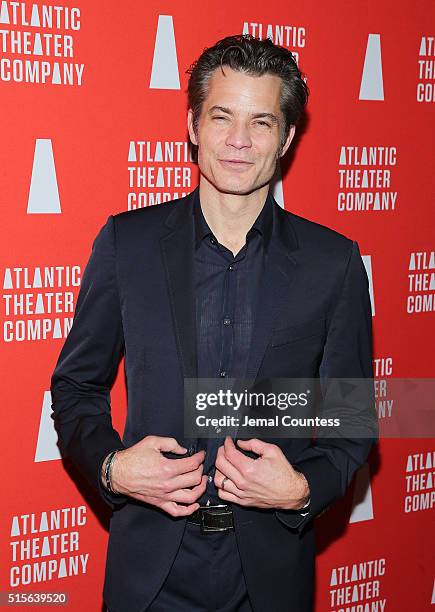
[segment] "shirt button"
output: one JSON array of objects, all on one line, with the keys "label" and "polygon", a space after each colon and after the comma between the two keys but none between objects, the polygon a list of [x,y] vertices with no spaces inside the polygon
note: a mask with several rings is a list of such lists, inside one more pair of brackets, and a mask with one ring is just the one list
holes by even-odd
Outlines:
[{"label": "shirt button", "polygon": [[208,478],[208,482],[210,482],[211,483],[213,479],[212,475],[209,475]]},{"label": "shirt button", "polygon": [[213,244],[216,244],[216,240],[212,235],[210,238],[210,242]]},{"label": "shirt button", "polygon": [[223,324],[226,325],[230,325],[232,321],[231,320],[230,318],[224,318],[223,320]]},{"label": "shirt button", "polygon": [[227,269],[228,271],[232,271],[234,270],[234,266],[233,265],[229,265]]},{"label": "shirt button", "polygon": [[226,376],[226,372],[225,371],[221,371],[220,373],[220,377],[224,377]]},{"label": "shirt button", "polygon": [[188,455],[191,456],[195,453],[195,447],[194,445],[190,445],[188,449]]}]

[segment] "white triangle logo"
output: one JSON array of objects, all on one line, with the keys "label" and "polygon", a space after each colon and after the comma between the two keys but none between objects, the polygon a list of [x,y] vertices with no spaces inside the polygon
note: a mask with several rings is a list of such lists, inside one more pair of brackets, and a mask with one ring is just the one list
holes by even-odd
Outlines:
[{"label": "white triangle logo", "polygon": [[3,287],[4,290],[9,290],[13,288],[12,273],[10,268],[5,268]]},{"label": "white triangle logo", "polygon": [[41,27],[40,22],[38,10],[38,8],[34,3],[32,7],[31,20],[30,25],[34,27]]},{"label": "white triangle logo", "polygon": [[149,87],[152,89],[180,89],[180,85],[176,47],[173,20],[172,16],[164,15],[159,15],[155,44],[150,83]]},{"label": "white triangle logo", "polygon": [[409,270],[414,270],[416,269],[415,256],[413,252],[410,255]]},{"label": "white triangle logo", "polygon": [[44,213],[53,214],[61,213],[60,201],[57,182],[53,151],[51,139],[36,139],[35,147],[27,210],[27,214],[40,214]]},{"label": "white triangle logo", "polygon": [[54,426],[54,422],[51,417],[52,411],[51,404],[52,406],[51,391],[45,391],[44,395],[37,441],[35,456],[34,461],[38,462],[62,459],[59,448],[57,444],[58,437]]},{"label": "white triangle logo", "polygon": [[[40,33],[35,33],[35,36],[33,50],[33,54],[42,56],[43,54],[42,42]],[[36,27],[40,27],[39,25]]]},{"label": "white triangle logo", "polygon": [[135,143],[134,141],[130,141],[129,147],[128,158],[128,162],[137,162],[136,152],[135,147]]},{"label": "white triangle logo", "polygon": [[420,46],[419,55],[420,56],[426,56],[426,38],[424,37],[422,37]]},{"label": "white triangle logo", "polygon": [[371,491],[369,466],[365,462],[357,472],[355,478],[355,483],[353,499],[353,507],[349,522],[349,523],[353,523],[371,520],[374,518],[373,509],[372,493]]},{"label": "white triangle logo", "polygon": [[373,285],[372,269],[371,256],[369,255],[362,255],[362,259],[367,273],[369,284],[369,292],[371,304],[372,317],[375,315],[375,305]]},{"label": "white triangle logo", "polygon": [[9,16],[7,3],[6,0],[3,0],[1,4],[0,13],[0,24],[10,24],[10,20]]},{"label": "white triangle logo", "polygon": [[276,170],[271,182],[271,186],[272,194],[277,203],[283,208],[285,208],[284,201],[283,187],[282,180],[280,163],[278,162],[276,166]]},{"label": "white triangle logo", "polygon": [[344,146],[342,146],[340,152],[339,165],[346,165],[346,150]]},{"label": "white triangle logo", "polygon": [[359,100],[365,100],[384,101],[384,96],[381,50],[381,40],[379,34],[369,34],[367,44],[359,96]]}]

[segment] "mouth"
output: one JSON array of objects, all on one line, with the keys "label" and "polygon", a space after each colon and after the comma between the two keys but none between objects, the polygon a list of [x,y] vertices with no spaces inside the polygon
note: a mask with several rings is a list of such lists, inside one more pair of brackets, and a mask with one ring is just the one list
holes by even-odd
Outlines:
[{"label": "mouth", "polygon": [[248,162],[243,160],[229,159],[220,159],[219,161],[224,167],[231,168],[238,170],[243,170],[253,165],[253,162]]}]

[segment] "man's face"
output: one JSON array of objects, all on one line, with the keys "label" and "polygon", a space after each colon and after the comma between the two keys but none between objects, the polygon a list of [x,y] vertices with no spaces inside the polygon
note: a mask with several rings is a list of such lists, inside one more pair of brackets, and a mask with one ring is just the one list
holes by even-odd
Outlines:
[{"label": "man's face", "polygon": [[203,104],[196,135],[193,129],[193,114],[190,108],[188,114],[188,126],[190,138],[194,144],[198,145],[198,163],[202,175],[220,192],[235,194],[248,194],[269,183],[274,174],[278,157],[284,155],[293,137],[295,128],[291,127],[289,135],[281,151],[279,149],[284,119],[280,107],[281,80],[278,76],[266,74],[260,77],[250,76],[224,66],[225,76],[220,68],[216,69],[210,78],[207,98]]}]

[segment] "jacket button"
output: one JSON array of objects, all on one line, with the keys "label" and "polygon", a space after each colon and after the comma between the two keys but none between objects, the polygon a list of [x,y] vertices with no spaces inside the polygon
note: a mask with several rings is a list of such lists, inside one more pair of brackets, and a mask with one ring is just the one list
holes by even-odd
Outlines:
[{"label": "jacket button", "polygon": [[194,445],[190,445],[188,449],[188,455],[191,456],[195,453],[195,447]]}]

